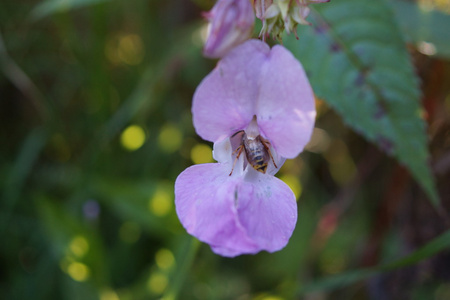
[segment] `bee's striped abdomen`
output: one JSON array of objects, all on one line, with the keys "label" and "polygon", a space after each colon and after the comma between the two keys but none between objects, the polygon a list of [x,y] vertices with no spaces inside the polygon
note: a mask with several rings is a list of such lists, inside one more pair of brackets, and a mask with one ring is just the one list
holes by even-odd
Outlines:
[{"label": "bee's striped abdomen", "polygon": [[253,162],[252,167],[256,170],[262,173],[265,173],[268,165],[266,161],[265,163],[264,155],[257,155],[256,157],[255,155]]},{"label": "bee's striped abdomen", "polygon": [[249,138],[244,130],[240,130],[231,136],[230,141],[234,137],[240,134],[242,135],[240,144],[234,151],[232,155],[236,155],[231,172],[230,172],[229,176],[231,176],[233,172],[234,166],[243,151],[245,152],[246,159],[248,163],[252,166],[252,168],[261,173],[265,174],[268,168],[268,164],[271,158],[275,168],[278,168],[273,158],[269,148],[270,143],[259,135],[254,138]]}]

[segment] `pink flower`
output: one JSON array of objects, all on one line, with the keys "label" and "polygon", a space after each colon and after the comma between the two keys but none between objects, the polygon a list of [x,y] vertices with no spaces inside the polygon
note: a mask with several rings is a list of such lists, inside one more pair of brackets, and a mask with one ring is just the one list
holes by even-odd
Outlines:
[{"label": "pink flower", "polygon": [[[287,185],[274,176],[286,159],[296,157],[309,140],[313,129],[315,116],[314,95],[301,65],[288,50],[278,45],[271,48],[259,40],[250,40],[234,49],[218,63],[217,67],[201,82],[194,95],[192,112],[195,129],[203,139],[214,142],[213,154],[218,163],[195,165],[188,168],[179,175],[175,184],[175,201],[177,213],[182,224],[190,234],[209,244],[215,253],[231,257],[243,254],[253,254],[263,250],[270,252],[278,251],[286,245],[295,227],[297,216],[297,208],[295,196]],[[246,137],[249,144],[260,145],[255,149],[245,149],[242,145]]]},{"label": "pink flower", "polygon": [[205,15],[210,22],[209,33],[203,50],[204,56],[212,58],[219,58],[224,56],[231,49],[249,39],[252,32],[255,17],[252,6],[249,0],[218,0],[212,10]]}]

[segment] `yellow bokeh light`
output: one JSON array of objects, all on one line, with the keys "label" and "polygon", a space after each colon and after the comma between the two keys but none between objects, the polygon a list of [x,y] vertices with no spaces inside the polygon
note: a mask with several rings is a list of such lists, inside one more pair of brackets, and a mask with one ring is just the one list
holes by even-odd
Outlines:
[{"label": "yellow bokeh light", "polygon": [[425,12],[429,12],[434,9],[435,10],[439,10],[445,13],[450,14],[450,1],[448,0],[420,0],[418,1],[419,7],[420,9]]},{"label": "yellow bokeh light", "polygon": [[251,299],[258,300],[284,300],[284,298],[279,296],[271,295],[267,293],[262,293],[264,294],[260,294],[253,298]]},{"label": "yellow bokeh light", "polygon": [[200,164],[213,162],[212,151],[211,147],[205,144],[196,144],[191,150],[191,160],[196,164]]},{"label": "yellow bokeh light", "polygon": [[283,300],[285,299],[277,296],[265,296],[260,299],[262,300]]},{"label": "yellow bokeh light", "polygon": [[113,35],[109,37],[106,43],[105,50],[105,54],[108,59],[112,64],[117,65],[121,64],[132,65],[137,65],[142,63],[145,53],[144,44],[141,37],[136,34],[128,34],[119,33]]},{"label": "yellow bokeh light", "polygon": [[72,279],[76,281],[80,281],[81,282],[86,280],[89,278],[90,272],[89,268],[84,264],[79,262],[72,262],[68,265],[67,270],[67,272]]},{"label": "yellow bokeh light", "polygon": [[120,299],[116,293],[113,290],[109,289],[104,289],[100,294],[100,300],[120,300]]},{"label": "yellow bokeh light", "polygon": [[125,63],[129,65],[137,65],[141,63],[143,59],[144,53],[144,48],[143,43],[141,37],[136,34],[129,34],[123,36],[119,39],[119,43],[117,53],[118,58]]},{"label": "yellow bokeh light", "polygon": [[280,179],[288,185],[291,189],[296,197],[298,200],[302,192],[302,187],[298,177],[288,174],[286,174],[280,177]]},{"label": "yellow bokeh light", "polygon": [[80,235],[78,235],[73,238],[70,243],[69,246],[70,251],[76,256],[80,258],[82,257],[88,252],[89,248],[89,244],[86,238]]},{"label": "yellow bokeh light", "polygon": [[171,210],[173,205],[173,201],[170,193],[165,189],[159,186],[149,201],[149,209],[154,215],[159,216],[164,216],[168,214]]},{"label": "yellow bokeh light", "polygon": [[144,144],[146,137],[144,130],[140,126],[134,125],[130,125],[132,126],[129,126],[122,132],[121,137],[121,143],[124,148],[130,151],[133,151],[138,149]]},{"label": "yellow bokeh light", "polygon": [[168,279],[166,275],[159,273],[155,273],[150,276],[150,277],[147,283],[147,286],[150,291],[156,294],[159,294],[163,293],[166,288],[168,284]]},{"label": "yellow bokeh light", "polygon": [[335,182],[341,185],[345,184],[354,178],[356,174],[357,170],[346,145],[342,140],[333,140],[328,150],[324,154],[325,159],[329,162],[329,170],[331,175]]},{"label": "yellow bokeh light", "polygon": [[123,223],[119,230],[119,237],[125,242],[130,243],[134,243],[140,238],[141,234],[141,229],[137,223],[133,222],[127,222]]},{"label": "yellow bokeh light", "polygon": [[168,124],[170,125],[166,125],[162,128],[158,137],[158,143],[161,149],[166,152],[171,153],[177,151],[180,147],[182,143],[182,134],[180,130],[176,127],[173,125]]},{"label": "yellow bokeh light", "polygon": [[171,251],[167,249],[159,249],[155,256],[155,260],[158,267],[163,270],[167,270],[171,268],[174,264],[175,263],[175,259]]}]

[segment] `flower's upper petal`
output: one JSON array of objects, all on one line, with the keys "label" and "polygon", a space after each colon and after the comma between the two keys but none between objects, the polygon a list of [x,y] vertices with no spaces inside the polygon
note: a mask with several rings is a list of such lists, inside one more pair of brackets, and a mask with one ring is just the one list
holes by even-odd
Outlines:
[{"label": "flower's upper petal", "polygon": [[203,139],[215,142],[230,136],[239,130],[245,129],[255,114],[261,132],[272,144],[280,156],[290,158],[297,156],[308,142],[312,133],[316,113],[313,92],[301,65],[288,50],[281,46],[275,46],[271,49],[264,43],[258,40],[250,40],[234,49],[218,63],[217,67],[201,82],[194,95],[192,112],[194,124],[197,132]]},{"label": "flower's upper petal", "polygon": [[252,169],[248,172],[254,172],[252,176],[228,176],[229,165],[225,164],[206,164],[192,166],[180,174],[175,183],[175,198],[176,210],[181,222],[188,232],[202,241],[211,245],[212,250],[218,254],[231,257],[242,254],[253,254],[263,250],[271,252],[279,250],[285,246],[294,229],[297,217],[297,209],[294,195],[287,185],[273,176],[260,174]]},{"label": "flower's upper petal", "polygon": [[259,93],[259,80],[261,73],[261,68],[267,59],[270,49],[265,43],[257,40],[250,40],[238,46],[231,51],[220,61],[216,67],[199,85],[194,95],[192,109],[194,126],[198,134],[204,139],[214,142],[230,136],[239,130],[244,129],[250,122],[255,114],[255,109]]},{"label": "flower's upper petal", "polygon": [[261,74],[261,82],[256,115],[259,127],[262,133],[272,144],[280,156],[288,158],[294,158],[301,152],[310,139],[313,130],[315,117],[316,114],[314,96],[310,84],[300,63],[288,50],[281,46],[277,45],[272,48],[270,54],[268,63],[265,64]]}]

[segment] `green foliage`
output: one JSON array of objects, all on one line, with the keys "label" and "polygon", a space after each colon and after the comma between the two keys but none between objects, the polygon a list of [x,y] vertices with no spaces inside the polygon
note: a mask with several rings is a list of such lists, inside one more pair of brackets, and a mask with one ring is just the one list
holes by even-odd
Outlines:
[{"label": "green foliage", "polygon": [[93,231],[85,224],[81,223],[64,209],[55,204],[55,202],[42,196],[35,199],[36,208],[39,212],[40,218],[52,246],[53,255],[60,263],[63,269],[75,266],[77,262],[83,262],[88,268],[86,272],[92,277],[96,285],[101,286],[107,284],[109,279],[106,271],[104,250],[97,232]]},{"label": "green foliage", "polygon": [[434,205],[438,206],[438,198],[428,163],[427,141],[422,109],[420,105],[420,93],[418,80],[415,74],[406,48],[389,6],[383,1],[360,0],[362,1],[342,0],[318,7],[311,17],[313,25],[299,31],[300,41],[290,38],[285,44],[303,63],[316,95],[329,103],[354,130],[376,144],[387,153],[394,156],[409,169],[414,177],[427,193]]},{"label": "green foliage", "polygon": [[[317,125],[321,130],[315,150],[309,148],[298,158],[285,163],[279,174],[298,184],[300,190],[298,223],[290,242],[282,251],[227,259],[213,254],[208,246],[189,236],[182,227],[175,213],[173,187],[178,174],[193,163],[191,156],[196,145],[206,143],[197,136],[192,125],[191,99],[197,85],[216,63],[201,56],[202,34],[206,28],[201,20],[201,11],[210,9],[214,1],[207,0],[139,1],[74,0],[20,1],[0,1],[0,240],[0,299],[120,300],[161,299],[293,299],[318,296],[324,299],[367,299],[375,297],[370,287],[375,280],[408,267],[427,277],[411,280],[413,298],[426,294],[448,298],[448,279],[432,266],[448,265],[449,228],[422,197],[415,184],[363,139],[349,131],[333,111],[321,105]],[[299,28],[299,42],[291,36],[285,43],[301,60],[307,71],[317,95],[329,102],[350,126],[400,159],[428,189],[432,189],[426,161],[424,124],[419,115],[420,107],[418,86],[396,22],[414,44],[422,40],[435,44],[438,55],[445,58],[444,16],[433,13],[430,23],[416,22],[404,27],[406,11],[416,6],[394,6],[395,16],[384,2],[363,0],[332,0],[328,3],[313,5],[315,9],[308,18],[314,25]],[[427,82],[425,75],[423,91],[432,84],[440,114],[444,119],[434,120],[434,130],[449,120],[444,99],[449,80]],[[449,63],[422,56],[432,68],[418,66],[421,74],[439,74],[438,70],[450,70]],[[125,131],[132,126],[139,127],[145,136],[135,149],[124,142]],[[434,137],[434,152],[445,158],[450,143],[445,132]],[[443,195],[449,182],[444,163],[440,180]],[[377,253],[369,269],[364,257],[373,252]],[[421,13],[410,15],[425,21]],[[407,182],[398,188],[395,180]],[[425,270],[419,262],[427,259]],[[347,174],[344,180],[336,170]]]},{"label": "green foliage", "polygon": [[427,7],[426,5],[420,6],[420,5],[402,0],[396,0],[394,1],[389,1],[389,3],[392,7],[399,25],[407,41],[416,44],[419,48],[428,47],[422,50],[430,54],[450,58],[450,42],[448,30],[450,27],[450,15],[441,12]]},{"label": "green foliage", "polygon": [[82,8],[88,6],[110,1],[111,0],[47,0],[42,2],[35,7],[31,13],[32,18],[37,20],[46,17],[55,13],[59,13],[69,11],[73,9]]},{"label": "green foliage", "polygon": [[450,249],[450,231],[447,231],[424,246],[403,258],[392,262],[380,265],[372,268],[362,269],[347,272],[331,277],[322,279],[318,281],[302,287],[299,292],[300,294],[304,294],[313,292],[336,289],[345,286],[350,285],[358,281],[365,280],[373,276],[379,275],[381,273],[412,265],[428,258],[446,249]]}]

